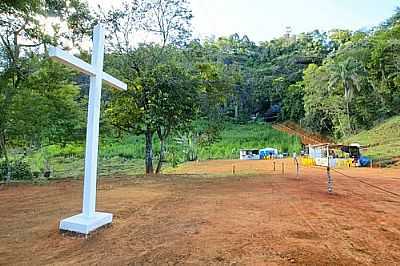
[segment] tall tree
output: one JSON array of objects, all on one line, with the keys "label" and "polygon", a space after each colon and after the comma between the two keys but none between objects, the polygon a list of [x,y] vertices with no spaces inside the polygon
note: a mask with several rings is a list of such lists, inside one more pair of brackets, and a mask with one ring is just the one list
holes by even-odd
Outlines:
[{"label": "tall tree", "polygon": [[391,28],[378,31],[371,39],[372,46],[371,49],[371,54],[368,63],[369,80],[375,90],[379,93],[380,99],[380,108],[381,116],[384,117],[395,115],[400,112],[400,22],[391,26]]},{"label": "tall tree", "polygon": [[358,61],[351,57],[350,57],[341,62],[330,65],[329,69],[330,73],[329,88],[338,87],[342,88],[344,91],[344,99],[346,108],[346,112],[348,120],[348,128],[349,132],[352,132],[353,128],[351,121],[351,115],[350,104],[353,98],[355,90],[359,91],[362,89],[362,85],[366,70]]},{"label": "tall tree", "polygon": [[168,44],[174,44],[180,46],[186,43],[191,36],[191,20],[193,17],[192,12],[189,7],[189,0],[146,0],[141,2],[139,9],[144,15],[141,25],[143,29],[147,32],[154,34],[161,39],[161,46],[164,47]]},{"label": "tall tree", "polygon": [[[156,110],[161,106],[156,106],[152,97],[155,90],[160,89],[158,82],[163,82],[155,74],[154,70],[167,69],[160,67],[166,64],[171,66],[168,62],[174,45],[185,42],[190,32],[191,11],[186,0],[145,0],[141,2],[125,2],[122,9],[113,10],[100,18],[107,23],[114,43],[114,52],[120,56],[114,62],[113,69],[118,69],[128,83],[130,92],[123,101],[132,102],[129,113],[133,116],[126,117],[121,127],[145,135],[146,142],[145,149],[146,174],[154,173],[153,160],[153,134],[162,131],[156,122],[158,118],[154,116],[161,112]],[[152,40],[160,44],[145,44],[137,46],[137,43],[143,43],[143,41],[135,41],[135,35],[153,35]],[[139,27],[132,28],[133,19]],[[161,138],[166,138],[166,133],[160,133]],[[170,112],[166,108],[163,112]],[[167,94],[172,96],[176,94]],[[180,75],[178,70],[177,75]]]}]

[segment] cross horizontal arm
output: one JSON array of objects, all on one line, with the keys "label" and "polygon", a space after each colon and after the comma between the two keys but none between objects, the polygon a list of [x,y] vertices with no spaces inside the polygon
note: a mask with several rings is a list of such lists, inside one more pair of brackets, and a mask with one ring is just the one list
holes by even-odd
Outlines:
[{"label": "cross horizontal arm", "polygon": [[96,74],[95,70],[91,65],[67,52],[63,51],[63,50],[56,47],[50,47],[49,50],[49,57],[52,59],[79,70],[81,72],[88,75],[94,75]]},{"label": "cross horizontal arm", "polygon": [[102,77],[104,82],[108,85],[117,89],[122,90],[127,90],[127,84],[119,80],[108,74],[104,72],[103,71]]},{"label": "cross horizontal arm", "polygon": [[[54,60],[77,69],[81,72],[85,74],[95,76],[96,72],[94,68],[89,64],[65,51],[56,47],[49,47],[49,57]],[[102,72],[102,78],[104,82],[108,85],[117,89],[123,90],[127,90],[127,84],[119,80],[104,72]]]}]

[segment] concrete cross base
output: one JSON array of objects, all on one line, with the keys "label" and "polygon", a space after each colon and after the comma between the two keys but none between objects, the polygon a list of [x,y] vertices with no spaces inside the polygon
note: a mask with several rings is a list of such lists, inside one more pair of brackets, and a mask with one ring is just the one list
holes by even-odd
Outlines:
[{"label": "concrete cross base", "polygon": [[60,223],[60,230],[78,233],[86,235],[95,230],[99,228],[112,223],[113,214],[108,213],[96,212],[94,216],[89,218],[83,214],[79,214],[63,220]]}]

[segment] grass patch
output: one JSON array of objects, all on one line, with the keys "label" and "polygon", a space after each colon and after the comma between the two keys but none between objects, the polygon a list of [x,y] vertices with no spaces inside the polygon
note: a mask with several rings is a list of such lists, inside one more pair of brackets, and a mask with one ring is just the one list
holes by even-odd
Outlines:
[{"label": "grass patch", "polygon": [[355,143],[359,143],[368,146],[368,150],[363,152],[364,155],[368,156],[374,160],[384,161],[385,160],[390,160],[393,158],[400,158],[400,115],[395,117],[391,118],[371,129],[360,133],[349,138],[344,140],[345,144]]},{"label": "grass patch", "polygon": [[[282,152],[299,152],[301,149],[301,143],[299,138],[273,129],[269,124],[261,123],[259,124],[253,123],[244,125],[226,124],[218,141],[208,147],[197,147],[199,160],[218,159],[239,159],[239,150],[243,148],[260,148],[271,147],[279,149]],[[109,176],[122,174],[127,175],[132,175],[143,174],[144,170],[144,150],[145,142],[143,136],[126,135],[119,138],[114,137],[101,137],[100,142],[99,160],[98,169],[99,176]],[[46,147],[28,157],[28,161],[32,167],[32,171],[38,172],[42,172],[46,169],[51,171],[51,178],[57,179],[68,178],[78,178],[84,175],[84,143],[68,144],[63,147],[59,145],[54,145]],[[184,147],[176,142],[174,137],[171,137],[167,145],[167,150],[174,151],[179,159],[180,163],[184,162]],[[154,154],[156,160],[159,150],[159,144],[156,138],[154,140]],[[166,167],[171,166],[171,162],[167,162]]]},{"label": "grass patch", "polygon": [[240,149],[258,149],[270,147],[275,148],[282,152],[288,152],[290,153],[295,152],[299,153],[302,147],[300,139],[296,136],[292,136],[274,129],[269,124],[261,123],[259,124],[253,123],[251,124],[241,125],[227,124],[221,135],[221,139],[208,148],[201,148],[199,151],[199,158],[203,160],[210,159],[238,159]]}]

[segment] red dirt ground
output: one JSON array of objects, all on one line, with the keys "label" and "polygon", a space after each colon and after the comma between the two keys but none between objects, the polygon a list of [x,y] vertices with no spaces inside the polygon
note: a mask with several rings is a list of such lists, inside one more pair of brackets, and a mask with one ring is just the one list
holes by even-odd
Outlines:
[{"label": "red dirt ground", "polygon": [[[400,170],[362,169],[343,170],[350,178],[333,172],[335,194],[326,194],[326,177],[324,169],[302,168],[298,179],[294,174],[294,165],[292,161],[285,161],[285,174],[281,173],[279,160],[274,173],[271,161],[211,161],[185,165],[173,174],[160,177],[114,177],[110,179],[102,179],[98,194],[98,210],[113,211],[115,217],[112,226],[94,233],[87,239],[59,234],[58,227],[59,219],[80,212],[82,181],[55,182],[48,185],[12,185],[0,188],[0,265],[62,265],[66,264],[135,265],[211,265],[392,265],[400,262]],[[232,175],[232,165],[236,166],[236,175]]]}]

